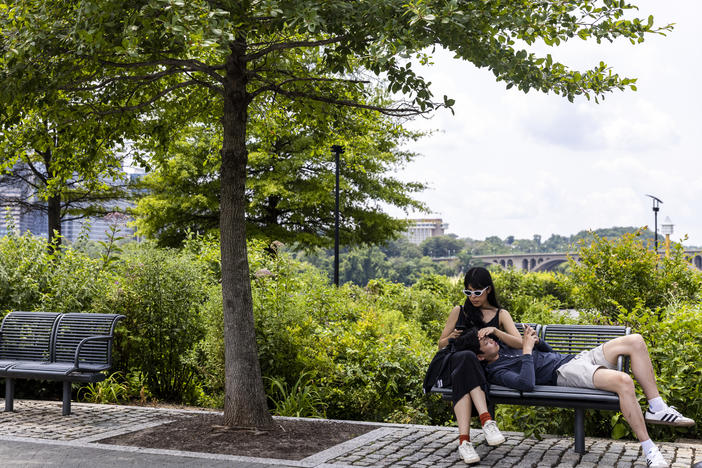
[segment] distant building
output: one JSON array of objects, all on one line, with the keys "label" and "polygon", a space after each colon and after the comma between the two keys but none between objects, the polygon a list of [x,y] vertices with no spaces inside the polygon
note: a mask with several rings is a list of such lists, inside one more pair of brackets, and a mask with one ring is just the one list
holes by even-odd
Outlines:
[{"label": "distant building", "polygon": [[448,223],[444,223],[441,218],[432,218],[430,219],[411,219],[410,221],[413,223],[405,234],[409,242],[418,245],[426,239],[432,237],[444,235],[446,230],[448,229]]},{"label": "distant building", "polygon": [[[47,212],[20,206],[14,200],[21,199],[35,204],[39,199],[30,194],[29,187],[12,184],[0,184],[0,236],[7,234],[7,226],[8,222],[21,233],[28,231],[37,236],[48,237],[48,217]],[[118,226],[117,235],[128,238],[134,235],[135,229],[128,225],[133,219],[127,215],[119,213],[111,213],[105,216],[68,220],[61,221],[62,237],[71,243],[77,240],[82,231],[87,231],[87,239],[97,241],[107,241],[110,225]],[[119,200],[110,202],[112,206],[122,210],[131,206],[131,202]],[[143,171],[138,172],[130,171],[127,176],[133,182],[143,175]]]}]

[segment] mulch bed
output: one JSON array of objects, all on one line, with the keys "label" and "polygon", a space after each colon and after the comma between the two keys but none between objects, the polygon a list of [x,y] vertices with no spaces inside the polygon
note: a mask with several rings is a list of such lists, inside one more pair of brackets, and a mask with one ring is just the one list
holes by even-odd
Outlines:
[{"label": "mulch bed", "polygon": [[270,430],[232,428],[224,426],[222,415],[204,413],[184,416],[174,416],[177,420],[167,424],[101,440],[100,443],[199,452],[292,460],[299,460],[368,432],[381,426],[322,420],[299,420],[275,419],[276,427]]}]

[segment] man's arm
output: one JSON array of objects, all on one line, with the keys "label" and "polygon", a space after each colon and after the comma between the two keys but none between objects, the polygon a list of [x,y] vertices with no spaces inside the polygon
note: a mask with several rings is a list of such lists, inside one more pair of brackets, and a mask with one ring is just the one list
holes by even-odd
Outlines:
[{"label": "man's arm", "polygon": [[528,325],[524,328],[523,339],[522,354],[519,358],[520,369],[518,371],[506,368],[499,368],[488,376],[491,382],[524,391],[532,391],[535,385],[535,371],[532,353],[535,344],[539,341],[535,331]]},{"label": "man's arm", "polygon": [[488,372],[488,379],[491,383],[508,387],[523,391],[533,391],[535,384],[535,374],[533,358],[532,354],[525,354],[519,357],[519,362],[521,366],[519,371],[505,368],[498,369],[493,372]]}]

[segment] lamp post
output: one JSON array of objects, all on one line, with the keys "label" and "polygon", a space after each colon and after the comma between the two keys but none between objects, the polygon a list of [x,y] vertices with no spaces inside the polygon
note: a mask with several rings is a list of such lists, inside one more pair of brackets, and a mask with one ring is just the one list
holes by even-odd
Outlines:
[{"label": "lamp post", "polygon": [[670,247],[670,235],[672,235],[674,230],[674,226],[670,218],[671,217],[666,217],[664,221],[661,226],[661,231],[665,236],[665,247],[666,257],[670,256],[669,255]]},{"label": "lamp post", "polygon": [[657,214],[659,210],[659,205],[663,203],[660,199],[650,194],[645,194],[652,199],[653,206],[652,207],[654,214],[654,227],[655,243],[655,247],[656,255],[658,252],[658,241],[657,218]]},{"label": "lamp post", "polygon": [[340,222],[339,207],[339,193],[340,171],[340,155],[345,151],[341,145],[334,145],[330,148],[335,157],[335,233],[334,256],[334,284],[339,287],[339,226]]}]

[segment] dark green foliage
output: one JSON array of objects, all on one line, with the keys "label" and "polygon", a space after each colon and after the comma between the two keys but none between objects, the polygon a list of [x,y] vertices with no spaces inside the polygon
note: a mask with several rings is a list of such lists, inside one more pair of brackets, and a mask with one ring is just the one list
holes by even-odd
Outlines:
[{"label": "dark green foliage", "polygon": [[204,327],[200,317],[200,309],[205,300],[206,273],[192,255],[156,248],[150,244],[142,244],[124,253],[116,270],[118,278],[109,292],[103,297],[95,300],[94,311],[118,313],[126,316],[119,326],[120,332],[115,342],[116,369],[126,373],[133,369],[142,370],[148,387],[155,397],[166,400],[191,402],[195,400],[197,381],[195,368],[183,359],[204,335]]}]

